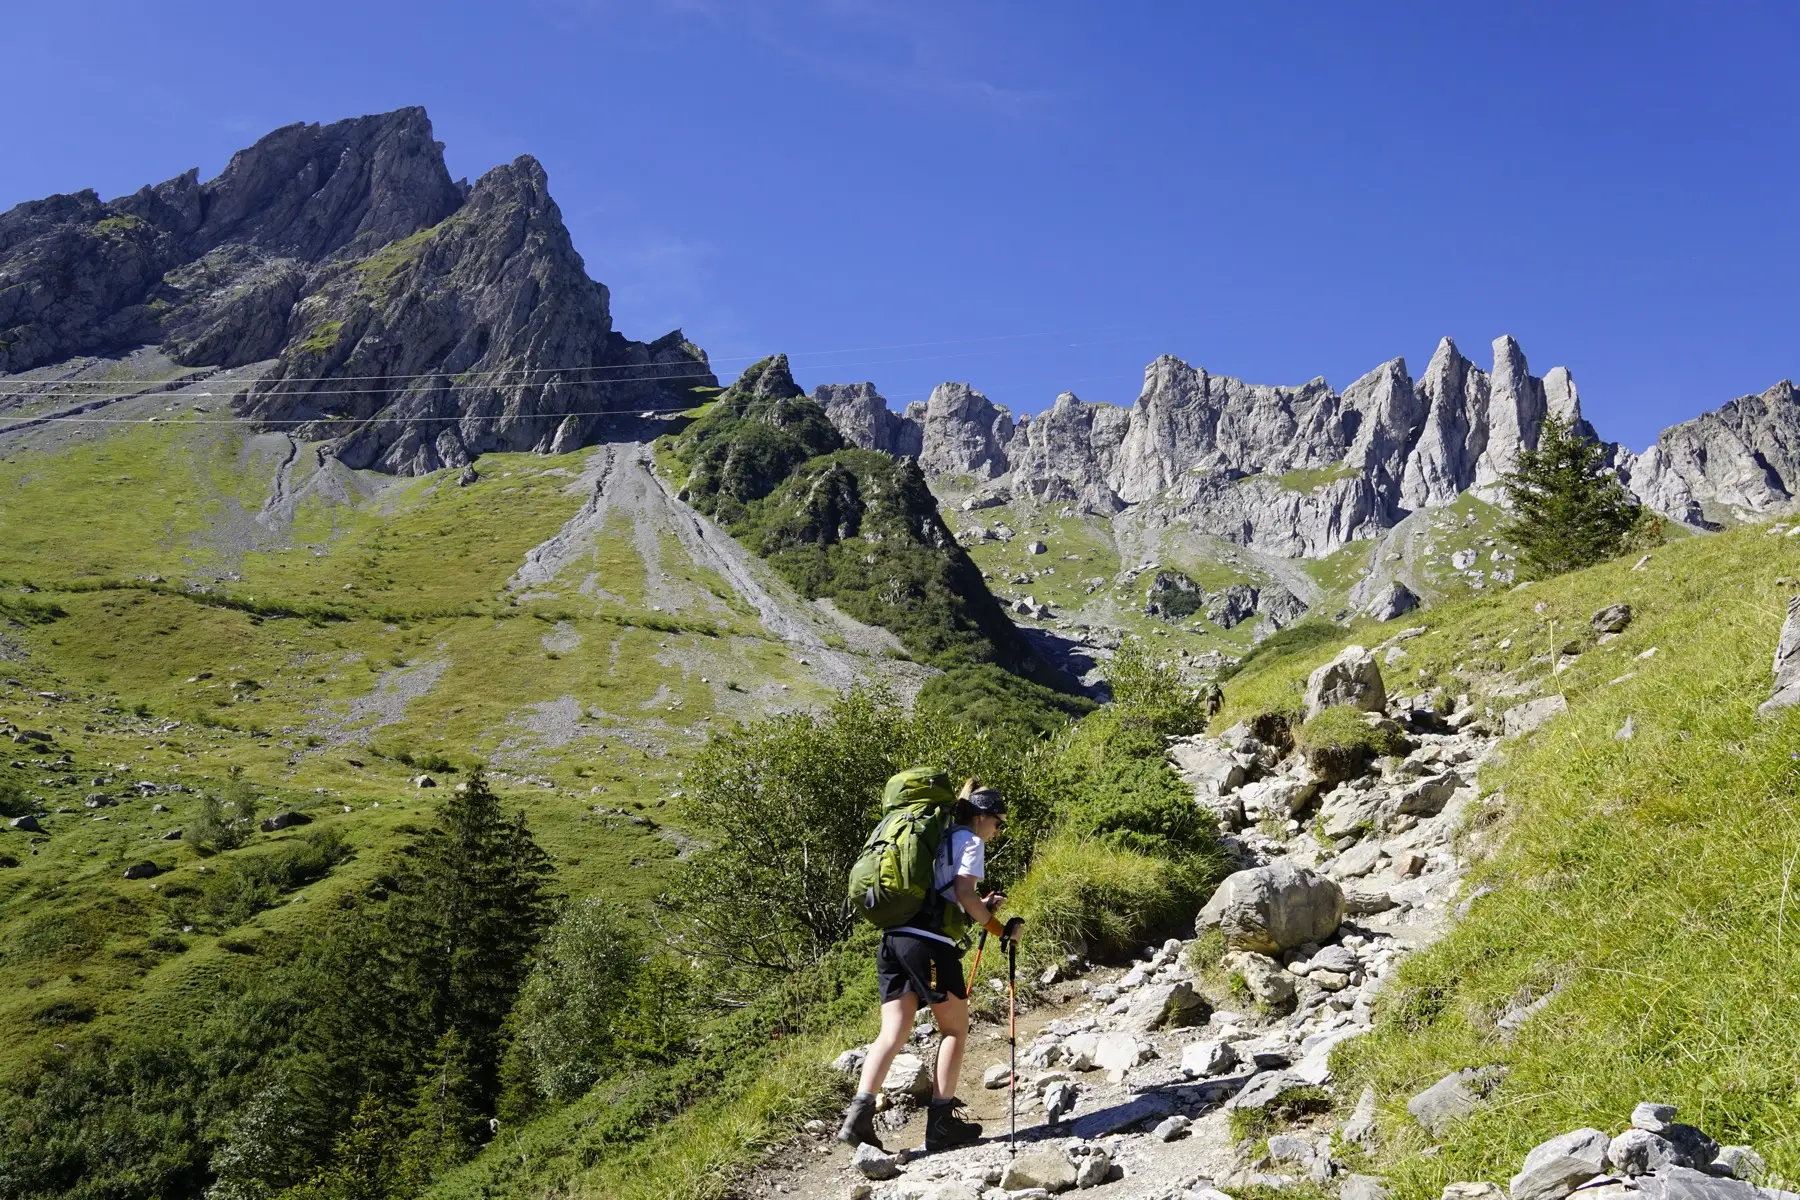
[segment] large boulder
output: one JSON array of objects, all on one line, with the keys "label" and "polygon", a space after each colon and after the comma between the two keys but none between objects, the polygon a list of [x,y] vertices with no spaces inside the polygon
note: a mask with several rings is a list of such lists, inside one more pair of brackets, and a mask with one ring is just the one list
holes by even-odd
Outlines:
[{"label": "large boulder", "polygon": [[1334,932],[1345,917],[1345,896],[1337,884],[1314,871],[1283,860],[1268,865],[1237,872],[1223,881],[1197,917],[1197,928],[1220,928],[1231,948],[1273,956],[1308,942],[1322,942]]},{"label": "large boulder", "polygon": [[1596,635],[1615,634],[1622,632],[1628,627],[1633,618],[1633,613],[1629,604],[1617,603],[1603,608],[1594,613],[1590,620],[1590,627]]},{"label": "large boulder", "polygon": [[1157,1029],[1205,1025],[1211,1015],[1211,1007],[1186,979],[1171,983],[1151,984],[1139,989],[1120,1025],[1128,1032],[1147,1033]]},{"label": "large boulder", "polygon": [[1379,621],[1388,621],[1413,610],[1420,604],[1420,598],[1403,583],[1395,581],[1378,591],[1366,608],[1368,615]]},{"label": "large boulder", "polygon": [[1203,796],[1216,797],[1225,795],[1243,783],[1247,776],[1245,767],[1236,754],[1208,738],[1194,737],[1170,744],[1169,753],[1179,774]]},{"label": "large boulder", "polygon": [[1380,712],[1385,711],[1387,696],[1380,670],[1372,653],[1361,645],[1346,646],[1332,661],[1315,670],[1309,677],[1305,691],[1306,718],[1310,720],[1325,709],[1340,705],[1348,705],[1363,711]]},{"label": "large boulder", "polygon": [[1770,716],[1782,709],[1800,702],[1800,594],[1790,599],[1774,657],[1775,688],[1772,697],[1759,707],[1759,715]]},{"label": "large boulder", "polygon": [[1607,1169],[1610,1139],[1598,1129],[1582,1128],[1565,1134],[1537,1146],[1527,1156],[1520,1172],[1511,1179],[1510,1192],[1512,1200],[1562,1200],[1580,1186]]}]

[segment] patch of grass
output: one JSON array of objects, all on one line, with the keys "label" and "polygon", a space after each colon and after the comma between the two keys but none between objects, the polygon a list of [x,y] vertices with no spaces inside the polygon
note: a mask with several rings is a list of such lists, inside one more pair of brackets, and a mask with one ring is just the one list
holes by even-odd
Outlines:
[{"label": "patch of grass", "polygon": [[1294,742],[1314,772],[1324,779],[1335,782],[1355,776],[1372,759],[1398,753],[1403,743],[1403,735],[1385,724],[1373,724],[1363,712],[1347,705],[1329,707],[1301,725],[1294,735]]},{"label": "patch of grass", "polygon": [[305,339],[301,341],[298,348],[300,352],[314,356],[323,356],[330,353],[337,345],[342,334],[343,320],[330,319],[320,322],[311,329]]},{"label": "patch of grass", "polygon": [[438,229],[435,225],[388,244],[354,265],[360,280],[360,289],[365,296],[378,302],[385,302],[402,279],[402,275],[416,262]]},{"label": "patch of grass", "polygon": [[1284,490],[1307,493],[1317,491],[1335,482],[1356,477],[1358,473],[1356,469],[1346,464],[1340,463],[1324,468],[1299,469],[1286,472],[1278,477],[1279,484]]},{"label": "patch of grass", "polygon": [[1146,940],[1193,919],[1194,888],[1177,863],[1124,847],[1065,833],[1039,847],[1027,877],[1012,891],[1011,902],[1029,923],[1035,944],[1048,950],[1082,952],[1096,959],[1116,959],[1137,950]]},{"label": "patch of grass", "polygon": [[1306,653],[1324,645],[1340,645],[1344,639],[1344,628],[1322,618],[1309,617],[1272,635],[1246,653],[1239,663],[1220,672],[1219,678],[1223,681],[1243,673],[1264,671],[1273,663],[1281,659]]},{"label": "patch of grass", "polygon": [[1308,1116],[1329,1112],[1331,1108],[1330,1094],[1321,1087],[1305,1085],[1286,1089],[1275,1099],[1261,1109],[1233,1109],[1228,1116],[1233,1141],[1260,1140],[1282,1131]]}]

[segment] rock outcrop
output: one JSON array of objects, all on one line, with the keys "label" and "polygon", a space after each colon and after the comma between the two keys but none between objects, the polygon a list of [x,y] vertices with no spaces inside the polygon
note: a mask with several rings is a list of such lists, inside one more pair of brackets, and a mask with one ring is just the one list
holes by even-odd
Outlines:
[{"label": "rock outcrop", "polygon": [[451,181],[424,109],[409,108],[330,124],[284,126],[237,154],[217,178],[202,184],[194,171],[107,203],[90,191],[21,204],[0,217],[0,374],[153,342],[183,365],[239,366],[273,357],[276,366],[236,400],[244,416],[327,443],[347,465],[410,473],[466,464],[477,454],[496,449],[560,451],[583,445],[610,415],[685,402],[689,387],[715,383],[704,355],[677,332],[645,345],[612,331],[606,288],[586,277],[538,163],[527,156],[487,173],[473,186]]},{"label": "rock outcrop", "polygon": [[1656,443],[1641,455],[1622,455],[1621,470],[1634,494],[1649,508],[1692,526],[1705,527],[1733,517],[1754,517],[1788,507],[1800,489],[1800,400],[1791,381],[1784,380],[1759,395],[1743,397],[1663,431]]},{"label": "rock outcrop", "polygon": [[1415,509],[1446,504],[1473,486],[1491,486],[1537,440],[1547,413],[1582,424],[1578,394],[1566,368],[1555,368],[1544,380],[1531,375],[1517,342],[1506,336],[1494,342],[1495,373],[1479,371],[1445,338],[1417,383],[1401,358],[1384,363],[1337,394],[1320,378],[1294,388],[1253,385],[1164,356],[1147,366],[1141,395],[1130,409],[1086,402],[1067,392],[1038,417],[1018,419],[963,384],[941,384],[927,404],[909,406],[904,415],[873,411],[873,385],[829,385],[816,395],[848,438],[860,445],[906,454],[913,445],[928,476],[995,480],[1000,491],[1109,515],[1134,507],[1153,513],[1155,524],[1185,524],[1234,542],[1293,557],[1318,557],[1387,529]]},{"label": "rock outcrop", "polygon": [[[1415,382],[1402,359],[1391,359],[1336,393],[1321,379],[1294,388],[1253,385],[1164,356],[1147,366],[1140,396],[1130,408],[1086,402],[1066,391],[1038,417],[1017,417],[964,384],[942,384],[928,401],[896,415],[877,402],[873,385],[826,385],[817,394],[849,441],[919,459],[928,477],[973,479],[997,500],[1024,497],[1108,516],[1134,509],[1148,527],[1187,527],[1280,556],[1317,558],[1391,528],[1411,513],[1450,504],[1469,490],[1489,502],[1502,500],[1500,483],[1552,416],[1597,439],[1581,410],[1579,390],[1565,366],[1535,377],[1518,342],[1504,335],[1494,341],[1492,371],[1476,367],[1445,337]],[[1785,381],[1761,395],[1743,398],[1667,431],[1642,456],[1608,443],[1605,460],[1650,509],[1696,528],[1788,507],[1800,488],[1800,408],[1791,383]]]},{"label": "rock outcrop", "polygon": [[1800,702],[1800,594],[1790,598],[1785,619],[1781,629],[1773,661],[1775,684],[1772,696],[1759,707],[1759,715],[1771,716]]}]

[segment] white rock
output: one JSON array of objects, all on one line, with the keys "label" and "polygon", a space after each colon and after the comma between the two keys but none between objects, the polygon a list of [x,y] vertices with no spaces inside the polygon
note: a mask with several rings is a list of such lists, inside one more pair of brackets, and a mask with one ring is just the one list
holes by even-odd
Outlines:
[{"label": "white rock", "polygon": [[1617,1173],[1632,1177],[1650,1174],[1679,1161],[1680,1155],[1674,1146],[1660,1135],[1641,1128],[1629,1128],[1613,1139],[1608,1148],[1607,1157]]},{"label": "white rock", "polygon": [[1165,1143],[1173,1141],[1185,1134],[1191,1123],[1187,1117],[1179,1114],[1174,1114],[1166,1118],[1158,1124],[1152,1132],[1152,1136],[1157,1140]]},{"label": "white rock", "polygon": [[1534,731],[1555,716],[1566,711],[1568,707],[1566,698],[1560,693],[1529,701],[1509,709],[1503,714],[1503,726],[1506,737],[1517,736]]},{"label": "white rock", "polygon": [[1309,677],[1305,692],[1306,715],[1309,720],[1329,706],[1348,705],[1364,711],[1381,712],[1386,709],[1386,693],[1380,670],[1372,654],[1362,646],[1352,645],[1346,647],[1331,661],[1315,670]]},{"label": "white rock", "polygon": [[1295,991],[1292,979],[1272,957],[1241,951],[1226,955],[1221,964],[1226,971],[1240,976],[1252,996],[1264,1006],[1273,1007],[1283,1005],[1294,998]]},{"label": "white rock", "polygon": [[1335,931],[1345,915],[1343,893],[1337,884],[1312,870],[1283,860],[1232,874],[1220,885],[1196,919],[1197,929],[1220,928],[1231,947],[1270,955],[1311,941],[1322,941]]},{"label": "white rock", "polygon": [[1182,1074],[1189,1078],[1208,1078],[1225,1074],[1238,1065],[1238,1055],[1232,1044],[1219,1040],[1209,1040],[1189,1045],[1183,1049],[1180,1066]]},{"label": "white rock", "polygon": [[1154,1056],[1154,1050],[1146,1043],[1129,1033],[1108,1033],[1100,1037],[1093,1058],[1096,1067],[1120,1078],[1128,1071]]},{"label": "white rock", "polygon": [[1511,1179],[1510,1192],[1512,1200],[1561,1200],[1581,1184],[1605,1171],[1610,1140],[1598,1129],[1584,1128],[1559,1136],[1537,1146],[1527,1156],[1520,1172]]},{"label": "white rock", "polygon": [[933,1082],[930,1070],[926,1062],[919,1056],[909,1052],[903,1052],[895,1057],[882,1083],[882,1090],[891,1093],[905,1093],[920,1097],[930,1096]]},{"label": "white rock", "polygon": [[989,1089],[999,1089],[1006,1088],[1011,1080],[1011,1069],[1007,1063],[998,1063],[989,1067],[983,1074],[983,1086]]},{"label": "white rock", "polygon": [[1107,1182],[1112,1166],[1111,1156],[1104,1150],[1097,1149],[1092,1153],[1084,1156],[1077,1168],[1076,1183],[1077,1189],[1087,1189],[1097,1187]]},{"label": "white rock", "polygon": [[858,1146],[852,1158],[852,1166],[869,1180],[882,1181],[893,1179],[901,1174],[901,1165],[897,1157],[870,1144],[865,1143]]}]

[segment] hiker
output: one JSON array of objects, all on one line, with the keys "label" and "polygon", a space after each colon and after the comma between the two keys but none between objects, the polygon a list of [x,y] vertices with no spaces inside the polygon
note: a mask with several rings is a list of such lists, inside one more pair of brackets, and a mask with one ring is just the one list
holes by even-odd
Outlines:
[{"label": "hiker", "polygon": [[[863,1065],[859,1087],[847,1110],[837,1139],[852,1146],[866,1143],[882,1148],[874,1129],[876,1095],[896,1054],[906,1045],[920,1003],[929,1005],[941,1040],[925,1134],[926,1152],[967,1144],[981,1137],[981,1125],[955,1116],[957,1082],[969,1031],[968,993],[962,968],[962,939],[970,928],[979,928],[1005,941],[1016,941],[1024,921],[1016,916],[1004,925],[993,915],[1005,899],[998,892],[983,898],[976,890],[985,873],[985,846],[1002,828],[1007,807],[1001,794],[970,779],[963,787],[937,849],[932,888],[916,912],[901,924],[885,928],[876,961],[881,1007],[881,1030]],[[889,796],[907,773],[890,782]]]}]

